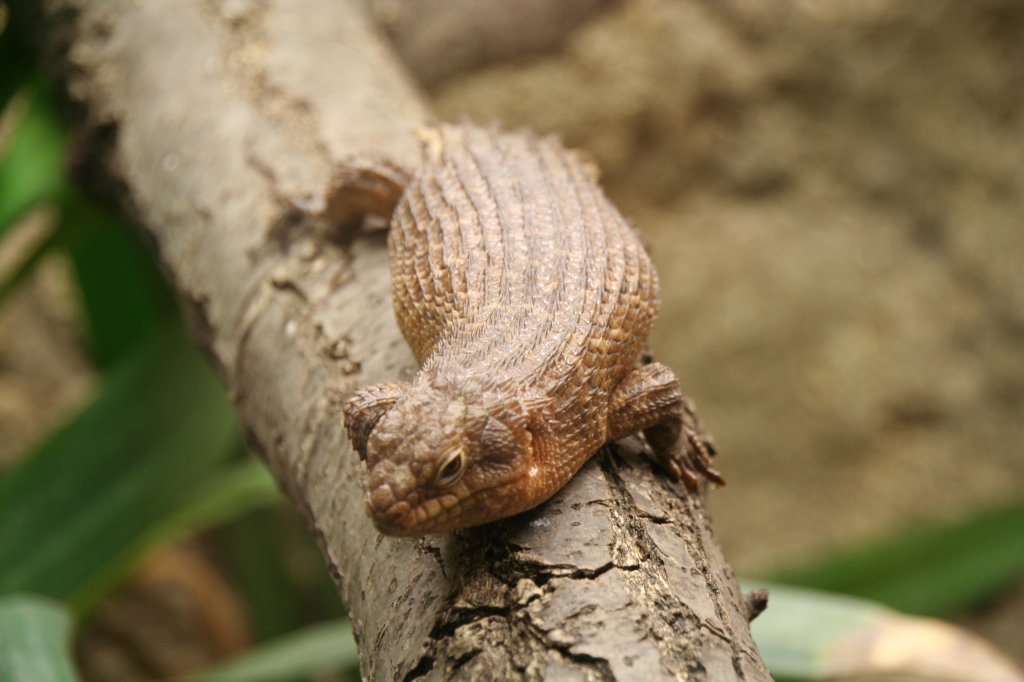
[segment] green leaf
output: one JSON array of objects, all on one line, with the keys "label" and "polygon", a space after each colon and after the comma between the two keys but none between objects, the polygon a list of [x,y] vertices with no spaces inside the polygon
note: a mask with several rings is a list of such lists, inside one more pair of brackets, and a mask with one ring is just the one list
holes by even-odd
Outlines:
[{"label": "green leaf", "polygon": [[125,354],[137,348],[159,330],[174,310],[173,297],[152,256],[142,244],[136,231],[121,218],[104,207],[74,191],[66,191],[60,204],[61,216],[58,231],[65,235],[84,310],[90,337],[90,350],[98,365],[107,369]]},{"label": "green leaf", "polygon": [[250,459],[230,466],[201,484],[191,493],[178,512],[163,519],[160,525],[153,529],[152,534],[157,538],[184,537],[233,520],[249,512],[283,501],[275,480],[265,466],[257,459]]},{"label": "green leaf", "polygon": [[886,539],[832,554],[822,560],[774,573],[771,581],[861,596],[906,612],[937,616],[952,615],[979,604],[1024,578],[1024,501],[1016,501],[1007,505],[985,511],[956,522],[914,528]]},{"label": "green leaf", "polygon": [[95,605],[135,567],[136,562],[150,550],[170,541],[187,537],[236,519],[252,511],[280,502],[282,497],[273,478],[264,465],[255,460],[248,460],[208,472],[206,479],[189,491],[182,491],[177,507],[148,527],[140,530],[137,536],[128,543],[122,553],[124,560],[99,569],[75,601],[79,611],[86,611]]},{"label": "green leaf", "polygon": [[110,584],[110,576],[120,574],[140,557],[142,538],[180,511],[198,488],[224,460],[239,449],[240,437],[231,407],[221,386],[178,328],[168,328],[143,351],[130,358],[110,373],[97,398],[66,426],[52,434],[0,482],[0,592],[31,591],[69,600],[78,607]]},{"label": "green leaf", "polygon": [[41,78],[37,77],[28,92],[30,99],[27,110],[17,126],[7,148],[0,159],[0,239],[10,226],[40,202],[55,199],[63,185],[63,157],[66,144],[66,134],[57,117],[47,90]]},{"label": "green leaf", "polygon": [[768,608],[751,623],[752,636],[772,674],[778,678],[815,679],[893,678],[955,682],[1023,682],[1024,676],[1009,659],[983,640],[967,631],[935,619],[906,616],[874,602],[842,595],[772,584],[744,582],[744,588],[768,587]]},{"label": "green leaf", "polygon": [[344,615],[344,610],[336,588],[324,564],[323,558],[301,517],[287,504],[258,511],[218,530],[216,536],[217,545],[222,548],[229,579],[246,604],[253,634],[259,642],[294,630],[304,624],[334,619]]},{"label": "green leaf", "polygon": [[73,682],[78,679],[72,663],[70,649],[71,619],[66,609],[60,604],[49,599],[27,594],[15,594],[0,598],[0,680],[7,682]]},{"label": "green leaf", "polygon": [[281,514],[288,510],[268,509],[248,516],[218,531],[218,544],[224,548],[224,557],[231,582],[245,602],[253,634],[257,640],[261,641],[289,632],[314,619],[304,618],[302,612],[304,592],[288,568],[288,561],[292,559],[291,551],[284,546],[289,538],[281,534]]},{"label": "green leaf", "polygon": [[207,672],[188,678],[189,682],[282,682],[304,678],[358,665],[358,653],[350,623],[346,620],[310,626],[299,631],[273,640]]}]

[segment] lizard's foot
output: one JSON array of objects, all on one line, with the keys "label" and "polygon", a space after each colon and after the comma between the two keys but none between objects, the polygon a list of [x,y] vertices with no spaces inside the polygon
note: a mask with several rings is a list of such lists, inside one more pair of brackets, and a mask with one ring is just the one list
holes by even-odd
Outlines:
[{"label": "lizard's foot", "polygon": [[669,368],[660,363],[655,362],[638,368],[628,375],[616,389],[612,396],[609,415],[609,432],[611,441],[639,431],[643,432],[656,460],[674,481],[682,480],[690,491],[698,490],[701,477],[722,485],[726,482],[711,462],[716,450],[709,438],[702,433],[698,420],[689,402],[680,392],[678,381]]},{"label": "lizard's foot", "polygon": [[[720,485],[724,485],[725,481],[721,474],[713,465],[712,459],[716,452],[712,442],[698,430],[684,423],[675,443],[668,447],[661,443],[650,443],[656,459],[674,481],[682,480],[690,491],[698,491],[701,476]],[[660,440],[655,436],[654,441]],[[648,441],[652,440],[648,434]]]}]

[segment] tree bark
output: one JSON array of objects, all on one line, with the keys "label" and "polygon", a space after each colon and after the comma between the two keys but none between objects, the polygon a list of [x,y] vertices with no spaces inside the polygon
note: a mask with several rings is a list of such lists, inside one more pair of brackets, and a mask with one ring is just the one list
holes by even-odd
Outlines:
[{"label": "tree bark", "polygon": [[[390,312],[387,256],[382,237],[333,231],[319,215],[331,196],[331,170],[350,154],[384,154],[411,164],[419,157],[413,129],[429,116],[416,90],[373,31],[361,5],[337,0],[189,0],[47,0],[41,4],[46,42],[86,127],[91,172],[110,182],[154,242],[192,320],[196,340],[208,351],[233,395],[241,420],[285,491],[309,521],[353,620],[366,679],[770,679],[749,635],[747,605],[716,543],[701,499],[666,481],[630,441],[601,453],[550,502],[520,517],[465,532],[416,540],[381,537],[363,512],[364,468],[348,444],[340,416],[344,400],[355,387],[410,375],[416,367]],[[30,14],[41,8],[25,1],[14,11]]]}]

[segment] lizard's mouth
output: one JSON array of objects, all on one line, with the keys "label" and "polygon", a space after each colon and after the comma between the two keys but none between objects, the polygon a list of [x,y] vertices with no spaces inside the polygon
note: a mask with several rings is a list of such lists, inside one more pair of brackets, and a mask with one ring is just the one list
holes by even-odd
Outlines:
[{"label": "lizard's mouth", "polygon": [[[452,495],[441,498],[433,498],[415,506],[406,500],[401,500],[382,510],[375,508],[368,499],[366,505],[366,511],[379,531],[387,535],[408,537],[449,530],[460,526],[457,522],[459,515],[459,499]],[[441,500],[448,504],[447,508],[443,506]],[[454,500],[454,505],[448,500]]]},{"label": "lizard's mouth", "polygon": [[367,496],[366,511],[379,531],[386,535],[407,537],[446,532],[461,528],[479,525],[512,515],[520,509],[509,509],[503,490],[514,484],[515,480],[497,484],[486,489],[472,492],[464,488],[458,494],[454,491],[435,497],[420,501],[415,493],[406,498],[381,508],[372,503],[372,495]]}]

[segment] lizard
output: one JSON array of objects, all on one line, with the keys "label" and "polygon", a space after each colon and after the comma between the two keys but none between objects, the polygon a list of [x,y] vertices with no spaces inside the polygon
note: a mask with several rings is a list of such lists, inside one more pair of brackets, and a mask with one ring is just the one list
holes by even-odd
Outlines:
[{"label": "lizard", "polygon": [[530,510],[552,496],[605,444],[642,431],[656,459],[671,478],[696,491],[702,477],[720,484],[725,483],[710,459],[715,453],[671,369],[659,362],[639,363],[660,305],[657,273],[640,238],[600,190],[595,167],[580,153],[566,148],[554,137],[465,125],[439,124],[421,131],[421,162],[415,169],[377,158],[346,164],[337,179],[345,203],[389,220],[388,241],[394,315],[420,367],[414,378],[366,387],[354,393],[344,407],[344,422],[353,446],[369,469],[366,511],[382,534],[416,536],[479,525]]}]

